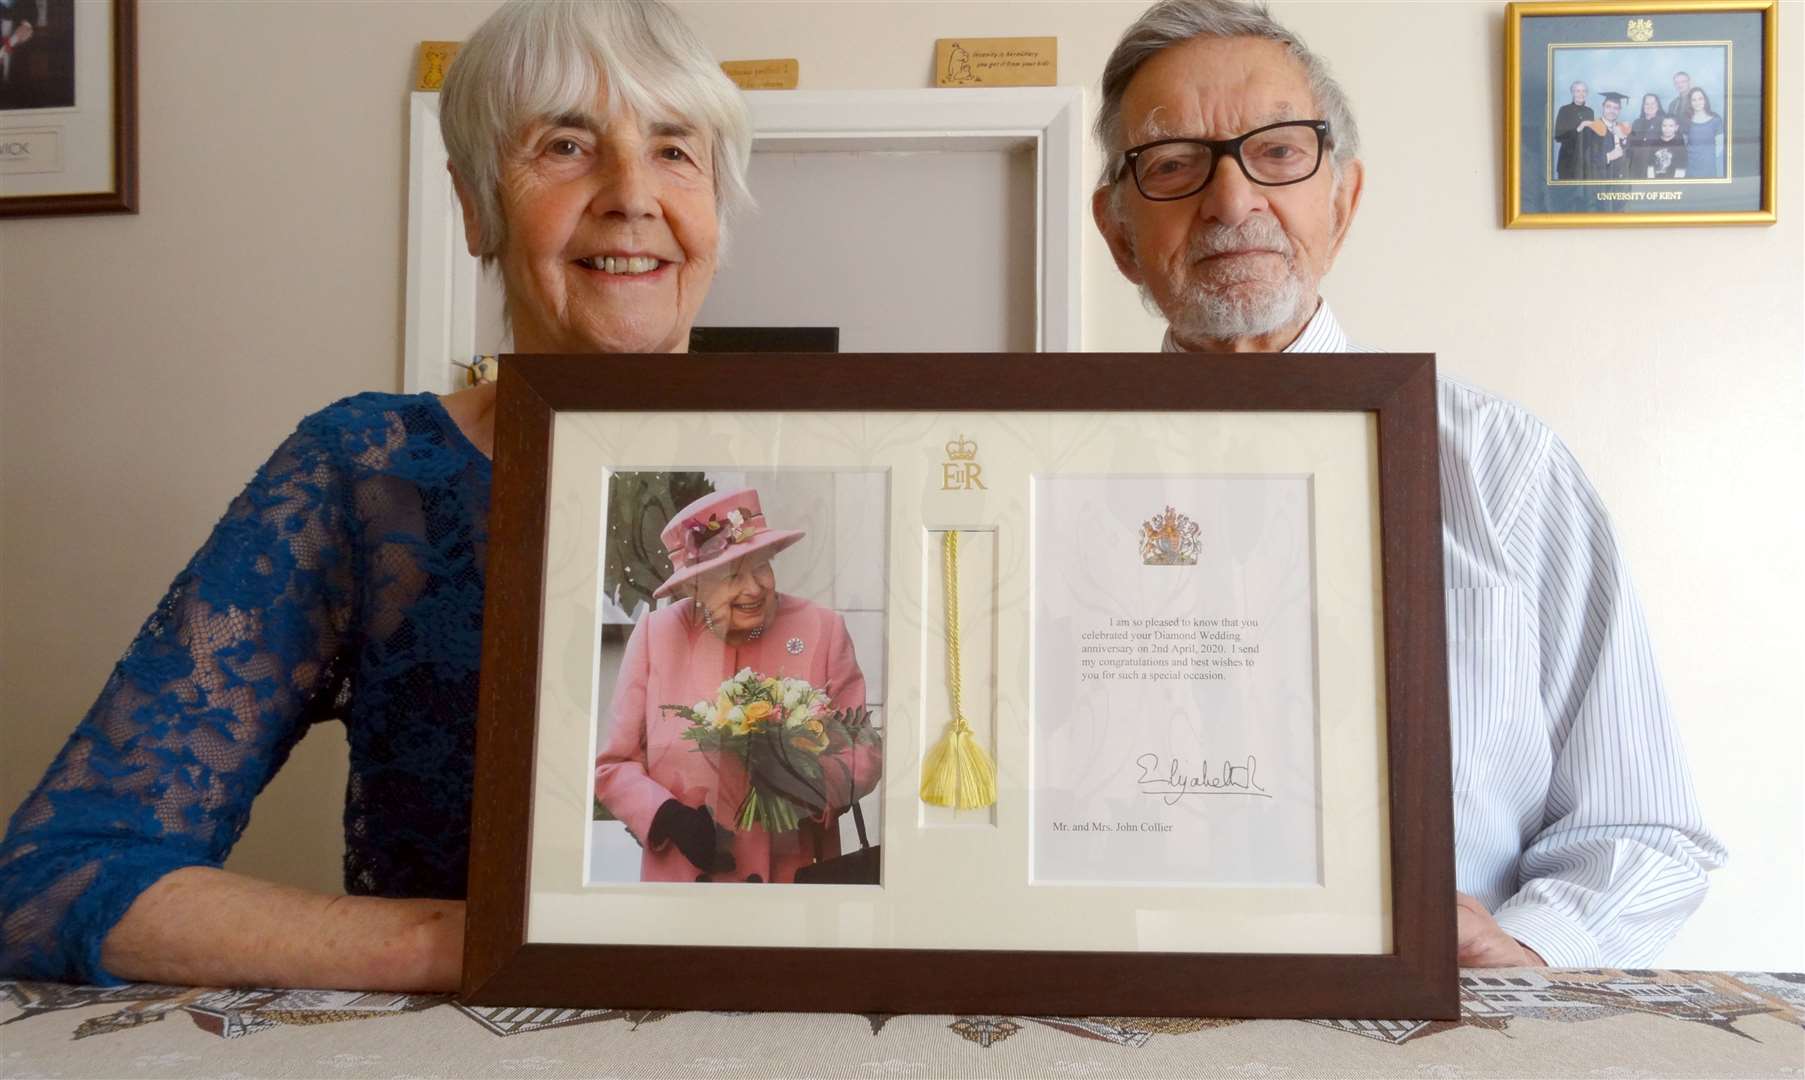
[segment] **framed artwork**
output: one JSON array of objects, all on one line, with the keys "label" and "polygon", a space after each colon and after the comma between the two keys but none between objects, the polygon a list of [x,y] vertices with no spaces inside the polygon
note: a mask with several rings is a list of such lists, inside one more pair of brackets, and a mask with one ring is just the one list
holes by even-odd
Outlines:
[{"label": "framed artwork", "polygon": [[839,327],[697,327],[691,331],[690,352],[839,352]]},{"label": "framed artwork", "polygon": [[1518,227],[1738,224],[1771,224],[1777,219],[1778,0],[1663,0],[1647,3],[1600,0],[1576,3],[1511,3],[1506,16],[1506,226]]},{"label": "framed artwork", "polygon": [[137,211],[138,205],[136,0],[8,0],[0,5],[0,216],[14,216]]},{"label": "framed artwork", "polygon": [[1309,357],[1116,355],[792,355],[510,356],[501,364],[463,998],[476,1003],[837,1011],[1452,1018],[1457,1010],[1452,829],[1433,357],[1377,354],[1327,366]]}]

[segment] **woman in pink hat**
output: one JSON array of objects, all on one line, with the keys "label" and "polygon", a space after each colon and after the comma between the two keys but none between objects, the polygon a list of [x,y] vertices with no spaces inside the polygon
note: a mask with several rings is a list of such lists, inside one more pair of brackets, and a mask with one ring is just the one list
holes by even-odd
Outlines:
[{"label": "woman in pink hat", "polygon": [[823,790],[775,776],[760,778],[784,791],[798,807],[801,825],[791,832],[732,828],[749,782],[744,766],[732,755],[703,752],[682,737],[691,722],[661,707],[713,699],[722,683],[747,667],[763,676],[800,679],[827,693],[834,710],[853,709],[865,704],[865,684],[843,618],[831,609],[777,591],[771,558],[805,534],[768,526],[756,491],[748,488],[705,496],[678,512],[660,535],[675,570],[654,595],[680,599],[651,613],[634,628],[627,644],[611,706],[612,726],[596,765],[596,796],[643,844],[643,881],[792,882],[798,869],[841,853],[837,818],[875,786],[881,771],[881,747],[863,744],[832,747],[822,754]]}]

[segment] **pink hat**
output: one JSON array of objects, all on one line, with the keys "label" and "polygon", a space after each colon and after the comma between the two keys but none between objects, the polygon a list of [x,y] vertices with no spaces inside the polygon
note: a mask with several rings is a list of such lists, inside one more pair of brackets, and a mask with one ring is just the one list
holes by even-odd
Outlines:
[{"label": "pink hat", "polygon": [[774,554],[802,539],[805,533],[797,530],[775,530],[768,528],[756,489],[747,488],[717,493],[696,500],[678,512],[662,531],[660,538],[675,571],[653,594],[656,599],[671,594],[677,587],[713,567],[724,565],[762,550]]}]

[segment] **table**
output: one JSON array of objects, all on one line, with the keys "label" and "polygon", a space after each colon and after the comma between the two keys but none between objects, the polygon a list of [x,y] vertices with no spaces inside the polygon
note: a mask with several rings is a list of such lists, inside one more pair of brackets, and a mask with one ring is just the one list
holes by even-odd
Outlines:
[{"label": "table", "polygon": [[1509,969],[1463,972],[1460,1021],[1253,1021],[1103,1017],[822,1015],[466,1007],[445,996],[323,991],[202,989],[140,984],[111,988],[0,981],[0,1076],[9,1077],[694,1077],[1294,1077],[1805,1076],[1805,974]]}]

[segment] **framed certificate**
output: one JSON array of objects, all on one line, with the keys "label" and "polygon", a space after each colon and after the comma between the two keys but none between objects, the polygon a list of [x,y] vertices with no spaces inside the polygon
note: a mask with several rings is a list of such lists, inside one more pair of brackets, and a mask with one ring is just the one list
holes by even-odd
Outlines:
[{"label": "framed certificate", "polygon": [[838,1011],[1439,1018],[1456,1016],[1455,918],[1434,372],[1430,356],[748,355],[505,358],[501,364],[463,997],[476,1003]]}]

